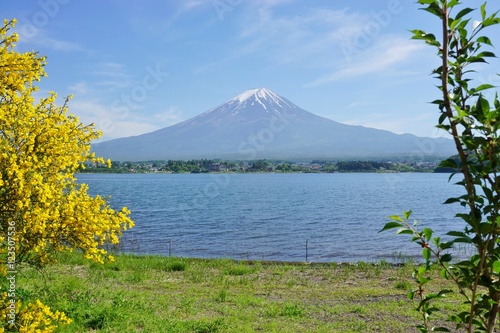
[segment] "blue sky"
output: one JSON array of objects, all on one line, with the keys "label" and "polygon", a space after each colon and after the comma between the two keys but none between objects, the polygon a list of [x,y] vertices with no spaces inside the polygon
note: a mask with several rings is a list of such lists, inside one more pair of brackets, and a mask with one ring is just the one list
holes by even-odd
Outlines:
[{"label": "blue sky", "polygon": [[[428,102],[438,97],[436,82],[429,73],[439,63],[433,49],[410,39],[409,29],[420,29],[438,33],[439,21],[421,10],[413,0],[176,0],[148,0],[142,1],[111,0],[1,0],[0,11],[6,19],[17,18],[16,32],[20,34],[19,51],[35,50],[48,57],[47,76],[40,83],[40,96],[55,90],[61,97],[74,94],[69,109],[85,123],[93,123],[104,132],[102,140],[141,134],[175,124],[215,107],[248,89],[266,87],[308,111],[339,122],[425,136],[443,135],[434,128],[438,116],[434,107]],[[499,62],[495,61],[478,74],[478,82],[500,85]],[[500,46],[499,29],[495,27],[488,32],[494,43]],[[482,2],[469,0],[466,5],[477,8]],[[500,8],[496,1],[491,1],[491,10]]]}]

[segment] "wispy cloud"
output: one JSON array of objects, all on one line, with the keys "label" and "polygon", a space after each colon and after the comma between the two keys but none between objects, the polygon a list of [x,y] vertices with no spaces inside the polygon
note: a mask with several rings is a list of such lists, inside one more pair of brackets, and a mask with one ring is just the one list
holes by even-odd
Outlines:
[{"label": "wispy cloud", "polygon": [[105,63],[97,63],[87,67],[89,67],[86,71],[85,79],[80,79],[72,84],[68,85],[69,92],[77,95],[77,97],[94,99],[101,98],[101,99],[118,98],[120,94],[137,84],[137,80],[129,73],[128,73],[124,65],[117,63],[107,62]]},{"label": "wispy cloud", "polygon": [[32,28],[25,24],[21,23],[16,26],[16,31],[23,37],[19,39],[19,44],[23,44],[23,43],[43,49],[51,49],[56,51],[67,52],[86,52],[87,50],[81,45],[75,42],[58,39],[48,35],[46,31],[40,28],[36,28],[33,32]]},{"label": "wispy cloud", "polygon": [[425,137],[448,137],[447,133],[432,126],[428,126],[429,122],[431,125],[435,119],[435,114],[432,112],[422,112],[410,118],[404,115],[400,116],[391,115],[386,113],[373,113],[364,117],[363,119],[354,119],[342,121],[343,123],[351,125],[358,125],[366,127],[388,130],[394,133],[401,134],[412,132],[418,136]]},{"label": "wispy cloud", "polygon": [[207,4],[207,2],[202,0],[183,0],[181,6],[181,12],[189,11],[194,9],[198,8]]},{"label": "wispy cloud", "polygon": [[100,141],[122,137],[133,136],[151,132],[177,123],[181,121],[185,120],[182,111],[172,105],[156,113],[150,114],[146,114],[138,110],[123,110],[105,102],[77,97],[69,103],[70,112],[77,115],[83,124],[89,124],[93,123],[97,129],[101,130],[103,134]]},{"label": "wispy cloud", "polygon": [[321,77],[316,80],[305,85],[307,87],[312,87],[317,86],[331,82],[346,79],[354,78],[359,79],[360,76],[384,72],[389,73],[393,73],[401,65],[405,63],[410,59],[414,59],[419,52],[425,48],[425,46],[410,40],[396,36],[391,38],[379,39],[373,46],[366,50],[363,54],[340,69],[334,71],[330,74]]},{"label": "wispy cloud", "polygon": [[247,3],[255,8],[267,8],[265,9],[281,6],[283,5],[293,3],[298,1],[294,0],[254,0],[250,2]]},{"label": "wispy cloud", "polygon": [[177,123],[183,120],[182,112],[176,108],[172,106],[166,110],[152,115],[151,119],[155,122],[153,123],[159,124],[163,127],[169,126]]},{"label": "wispy cloud", "polygon": [[68,52],[72,52],[76,51],[81,52],[86,50],[80,44],[72,42],[67,41],[59,40],[52,38],[47,37],[45,38],[37,39],[36,43],[43,47],[44,48],[48,48],[53,49],[57,51]]},{"label": "wispy cloud", "polygon": [[80,95],[83,95],[90,91],[87,83],[82,81],[78,82],[77,82],[69,86],[68,88],[71,92],[76,93]]},{"label": "wispy cloud", "polygon": [[107,62],[105,63],[101,63],[97,64],[97,66],[92,72],[94,75],[112,77],[117,77],[122,78],[130,76],[125,72],[125,68],[123,64],[115,63],[111,62]]},{"label": "wispy cloud", "polygon": [[150,118],[146,122],[146,118],[132,112],[124,113],[119,113],[110,106],[97,101],[92,101],[75,98],[69,105],[71,112],[79,117],[80,121],[85,124],[89,124],[93,123],[97,129],[101,130],[103,134],[100,141],[122,137],[138,135],[154,131],[161,128],[161,123],[154,123],[154,119]]},{"label": "wispy cloud", "polygon": [[316,57],[322,54],[331,53],[332,49],[338,50],[337,46],[340,41],[349,38],[355,28],[348,28],[355,22],[359,22],[360,16],[356,13],[348,13],[346,9],[338,10],[309,8],[299,15],[290,16],[278,13],[270,8],[263,7],[258,10],[241,23],[240,38],[245,45],[244,47],[248,53],[266,51],[270,58],[276,61],[283,62],[299,63],[309,58]]}]

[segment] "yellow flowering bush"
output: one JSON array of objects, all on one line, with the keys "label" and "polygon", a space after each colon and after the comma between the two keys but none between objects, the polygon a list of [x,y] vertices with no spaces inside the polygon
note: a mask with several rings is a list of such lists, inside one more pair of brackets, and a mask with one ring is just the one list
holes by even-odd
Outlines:
[{"label": "yellow flowering bush", "polygon": [[[6,327],[0,327],[0,333],[9,332],[32,333],[49,333],[54,331],[59,325],[71,323],[71,319],[67,318],[65,314],[59,311],[50,311],[52,310],[37,299],[34,303],[30,303],[24,307],[21,301],[17,301],[15,305],[15,324],[9,324],[10,319],[8,315],[8,311],[4,311],[0,313],[0,318],[2,323],[6,323]],[[7,293],[3,293],[0,297],[0,308],[5,308],[9,302],[7,298]]]},{"label": "yellow flowering bush", "polygon": [[[101,246],[106,242],[117,244],[122,231],[133,226],[127,207],[115,212],[101,196],[90,197],[87,192],[88,188],[85,184],[78,184],[74,174],[84,162],[106,163],[90,152],[90,142],[102,135],[92,125],[82,125],[78,118],[68,112],[67,99],[62,106],[56,106],[56,93],[50,93],[48,97],[35,101],[33,94],[38,88],[33,84],[44,76],[45,57],[40,56],[35,52],[18,53],[14,49],[19,35],[9,32],[17,22],[5,20],[0,30],[0,280],[5,279],[9,271],[15,270],[19,264],[24,263],[40,267],[54,261],[56,252],[75,249],[81,250],[86,258],[99,262],[112,259]],[[21,308],[18,324],[28,325],[19,327],[19,332],[50,332],[50,321],[67,322],[63,314],[53,313],[39,301]],[[44,323],[44,330],[34,330],[37,322]],[[5,315],[5,309],[0,308],[0,318]],[[4,295],[0,302],[6,299]]]}]

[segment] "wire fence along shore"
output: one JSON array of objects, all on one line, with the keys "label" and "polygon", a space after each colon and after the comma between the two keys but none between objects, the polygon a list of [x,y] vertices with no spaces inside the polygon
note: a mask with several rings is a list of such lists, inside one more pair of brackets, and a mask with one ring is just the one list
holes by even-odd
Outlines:
[{"label": "wire fence along shore", "polygon": [[[295,264],[328,264],[335,263],[339,264],[361,262],[378,263],[383,262],[395,266],[399,266],[408,263],[418,263],[423,262],[420,250],[415,246],[412,253],[406,253],[394,251],[386,254],[380,254],[371,258],[362,257],[350,258],[350,260],[345,260],[346,255],[337,255],[334,253],[326,253],[324,247],[315,244],[308,239],[305,239],[302,244],[296,244],[297,248],[292,256],[282,252],[272,251],[264,254],[258,249],[228,253],[220,249],[217,256],[212,250],[210,255],[203,254],[203,249],[194,247],[192,243],[184,241],[170,239],[164,240],[147,240],[147,247],[143,245],[139,239],[133,235],[121,240],[119,244],[106,243],[103,247],[108,252],[119,254],[150,255],[158,255],[162,256],[207,259],[220,259],[225,258],[248,262]],[[454,248],[452,253],[457,261],[463,258],[468,257],[472,254],[472,248],[465,245],[459,245]],[[205,248],[210,248],[210,244],[206,244]]]}]

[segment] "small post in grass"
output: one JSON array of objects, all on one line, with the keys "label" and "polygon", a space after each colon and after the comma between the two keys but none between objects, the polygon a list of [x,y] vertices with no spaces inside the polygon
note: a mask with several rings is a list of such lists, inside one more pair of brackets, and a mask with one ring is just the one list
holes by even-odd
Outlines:
[{"label": "small post in grass", "polygon": [[307,264],[308,260],[308,239],[306,239],[306,257],[305,261]]}]

